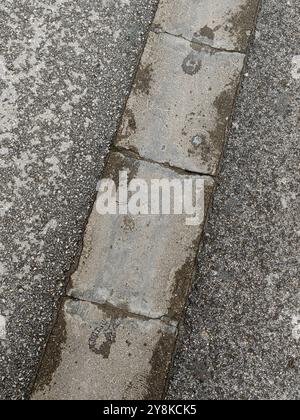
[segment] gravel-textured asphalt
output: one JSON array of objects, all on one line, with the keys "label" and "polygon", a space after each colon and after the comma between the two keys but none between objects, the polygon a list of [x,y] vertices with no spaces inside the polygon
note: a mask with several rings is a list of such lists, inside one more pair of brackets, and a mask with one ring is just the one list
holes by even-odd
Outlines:
[{"label": "gravel-textured asphalt", "polygon": [[263,0],[255,40],[250,50],[248,65],[238,102],[232,130],[227,144],[223,166],[208,225],[204,246],[199,256],[199,271],[190,297],[186,320],[182,327],[169,392],[169,398],[224,400],[287,399],[298,400],[300,396],[300,304],[299,271],[300,204],[299,200],[300,170],[299,108],[300,98],[300,47],[299,43],[300,5],[299,0]]},{"label": "gravel-textured asphalt", "polygon": [[74,258],[78,253],[87,216],[93,201],[104,160],[116,128],[147,33],[157,5],[156,0],[1,0],[0,11],[0,196],[0,399],[19,399],[27,396],[30,384],[34,377],[56,309],[58,298],[62,291]]}]

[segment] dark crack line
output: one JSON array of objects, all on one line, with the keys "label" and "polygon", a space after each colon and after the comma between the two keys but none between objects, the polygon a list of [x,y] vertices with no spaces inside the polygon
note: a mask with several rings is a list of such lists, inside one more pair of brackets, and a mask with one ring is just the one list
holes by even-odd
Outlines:
[{"label": "dark crack line", "polygon": [[149,158],[147,158],[140,156],[137,152],[118,145],[114,145],[112,148],[113,153],[114,152],[123,154],[123,155],[137,160],[146,162],[152,164],[158,165],[166,169],[168,169],[180,175],[184,176],[184,175],[188,176],[201,177],[208,177],[214,180],[216,179],[216,175],[210,174],[211,173],[206,173],[191,171],[190,170],[175,166],[172,165],[167,162],[158,162]]},{"label": "dark crack line", "polygon": [[179,35],[168,32],[169,31],[157,30],[151,28],[151,32],[157,35],[161,34],[166,35],[184,40],[191,44],[195,44],[213,51],[214,52],[224,53],[233,54],[239,54],[244,56],[245,52],[233,49],[231,51],[230,49],[214,47],[210,45],[200,41],[196,39],[191,40],[180,34]]},{"label": "dark crack line", "polygon": [[117,314],[121,314],[123,317],[139,319],[143,321],[160,321],[164,323],[164,324],[177,330],[178,322],[169,318],[166,314],[159,317],[154,317],[148,316],[138,313],[132,312],[114,305],[107,302],[101,304],[95,301],[86,299],[69,294],[64,298],[79,302],[88,303],[98,307],[100,309],[105,313],[106,310],[113,311]]}]

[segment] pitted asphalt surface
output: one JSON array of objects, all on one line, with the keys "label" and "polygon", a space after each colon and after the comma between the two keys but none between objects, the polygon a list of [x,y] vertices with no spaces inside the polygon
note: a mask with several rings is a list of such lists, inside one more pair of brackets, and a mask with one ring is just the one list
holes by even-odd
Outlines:
[{"label": "pitted asphalt surface", "polygon": [[93,201],[105,158],[119,119],[157,4],[157,0],[2,0],[0,4],[0,168],[0,251],[0,399],[20,399],[26,397],[35,374],[56,309],[58,300],[75,256],[79,251],[86,220]]},{"label": "pitted asphalt surface", "polygon": [[300,234],[299,205],[300,167],[299,122],[300,80],[300,49],[299,42],[300,4],[298,0],[263,0],[255,38],[249,53],[248,65],[226,150],[218,187],[206,232],[204,247],[199,255],[199,271],[190,297],[186,320],[182,327],[168,394],[169,398],[224,400],[288,399],[298,400],[300,396],[299,370],[300,350],[299,238]]}]

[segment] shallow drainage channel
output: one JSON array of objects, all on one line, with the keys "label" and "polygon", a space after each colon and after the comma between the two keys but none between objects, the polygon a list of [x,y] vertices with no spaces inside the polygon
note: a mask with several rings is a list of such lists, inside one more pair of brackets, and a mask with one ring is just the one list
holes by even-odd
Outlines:
[{"label": "shallow drainage channel", "polygon": [[[205,223],[195,226],[186,224],[186,215],[99,215],[96,203],[87,226],[82,253],[78,268],[72,276],[57,323],[50,338],[36,384],[32,399],[162,399],[176,340],[178,323],[181,319],[196,266],[196,259]],[[159,180],[186,179],[201,180],[205,187],[206,213],[214,187],[214,178],[217,174],[223,152],[227,129],[230,122],[245,60],[248,41],[254,29],[259,0],[189,1],[161,0],[153,25],[113,149],[107,163],[103,178],[117,181],[120,173],[127,172],[130,179]]]}]

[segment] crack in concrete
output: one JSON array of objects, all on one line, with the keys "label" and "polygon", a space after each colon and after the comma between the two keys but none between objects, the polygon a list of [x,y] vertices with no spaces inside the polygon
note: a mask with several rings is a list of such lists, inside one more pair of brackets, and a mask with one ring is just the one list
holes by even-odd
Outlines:
[{"label": "crack in concrete", "polygon": [[152,317],[129,311],[128,310],[114,305],[107,302],[101,304],[97,302],[90,300],[82,298],[77,297],[72,295],[66,295],[65,298],[68,299],[80,302],[87,303],[91,304],[99,308],[104,312],[114,312],[116,316],[127,318],[133,318],[138,319],[144,321],[160,321],[166,325],[173,328],[177,331],[178,327],[178,323],[170,318],[166,315],[162,315],[161,317]]},{"label": "crack in concrete", "polygon": [[158,162],[149,158],[147,158],[140,156],[137,152],[132,150],[133,149],[127,149],[121,146],[117,146],[113,145],[111,150],[124,155],[130,157],[139,161],[142,161],[161,166],[162,167],[171,170],[176,173],[181,175],[203,177],[208,177],[212,179],[213,180],[215,180],[216,176],[209,173],[196,172],[192,171],[172,165],[167,162]]},{"label": "crack in concrete", "polygon": [[[143,321],[160,321],[166,325],[173,328],[177,336],[178,333],[178,323],[170,318],[166,315],[159,317],[153,317],[131,312],[126,309],[118,307],[106,302],[102,304],[96,302],[66,294],[64,298],[72,300],[91,304],[97,307],[106,313],[111,315],[112,317],[133,318]],[[115,151],[135,159],[139,161],[143,161],[161,166],[162,167],[167,168],[182,175],[193,176],[205,176],[215,180],[217,176],[207,173],[200,173],[187,170],[179,167],[173,166],[168,163],[162,162],[158,162],[154,160],[142,157],[135,151],[118,146],[113,143],[111,147],[110,153]],[[196,45],[215,53],[240,54],[247,58],[248,54],[245,52],[234,50],[229,50],[222,48],[217,48],[199,41],[195,39],[191,40],[182,35],[178,35],[164,31],[156,31],[152,28],[149,30],[157,35],[161,34],[176,38],[180,38],[192,45]],[[239,83],[235,97],[239,94],[240,84]],[[201,244],[202,239],[199,240],[199,248]],[[167,387],[168,381],[167,378],[165,386]],[[176,355],[173,350],[172,356]],[[183,312],[181,319],[185,316]],[[255,26],[252,33],[255,31]],[[221,157],[219,164],[222,160]],[[129,98],[130,93],[128,95]]]},{"label": "crack in concrete", "polygon": [[177,35],[167,31],[160,30],[156,30],[152,28],[151,27],[151,32],[157,35],[166,35],[177,38],[181,39],[191,44],[197,45],[210,50],[213,52],[225,53],[232,54],[238,54],[245,55],[245,52],[233,49],[232,50],[223,48],[215,47],[200,41],[196,39],[192,39],[192,40],[187,38],[181,34]]}]

